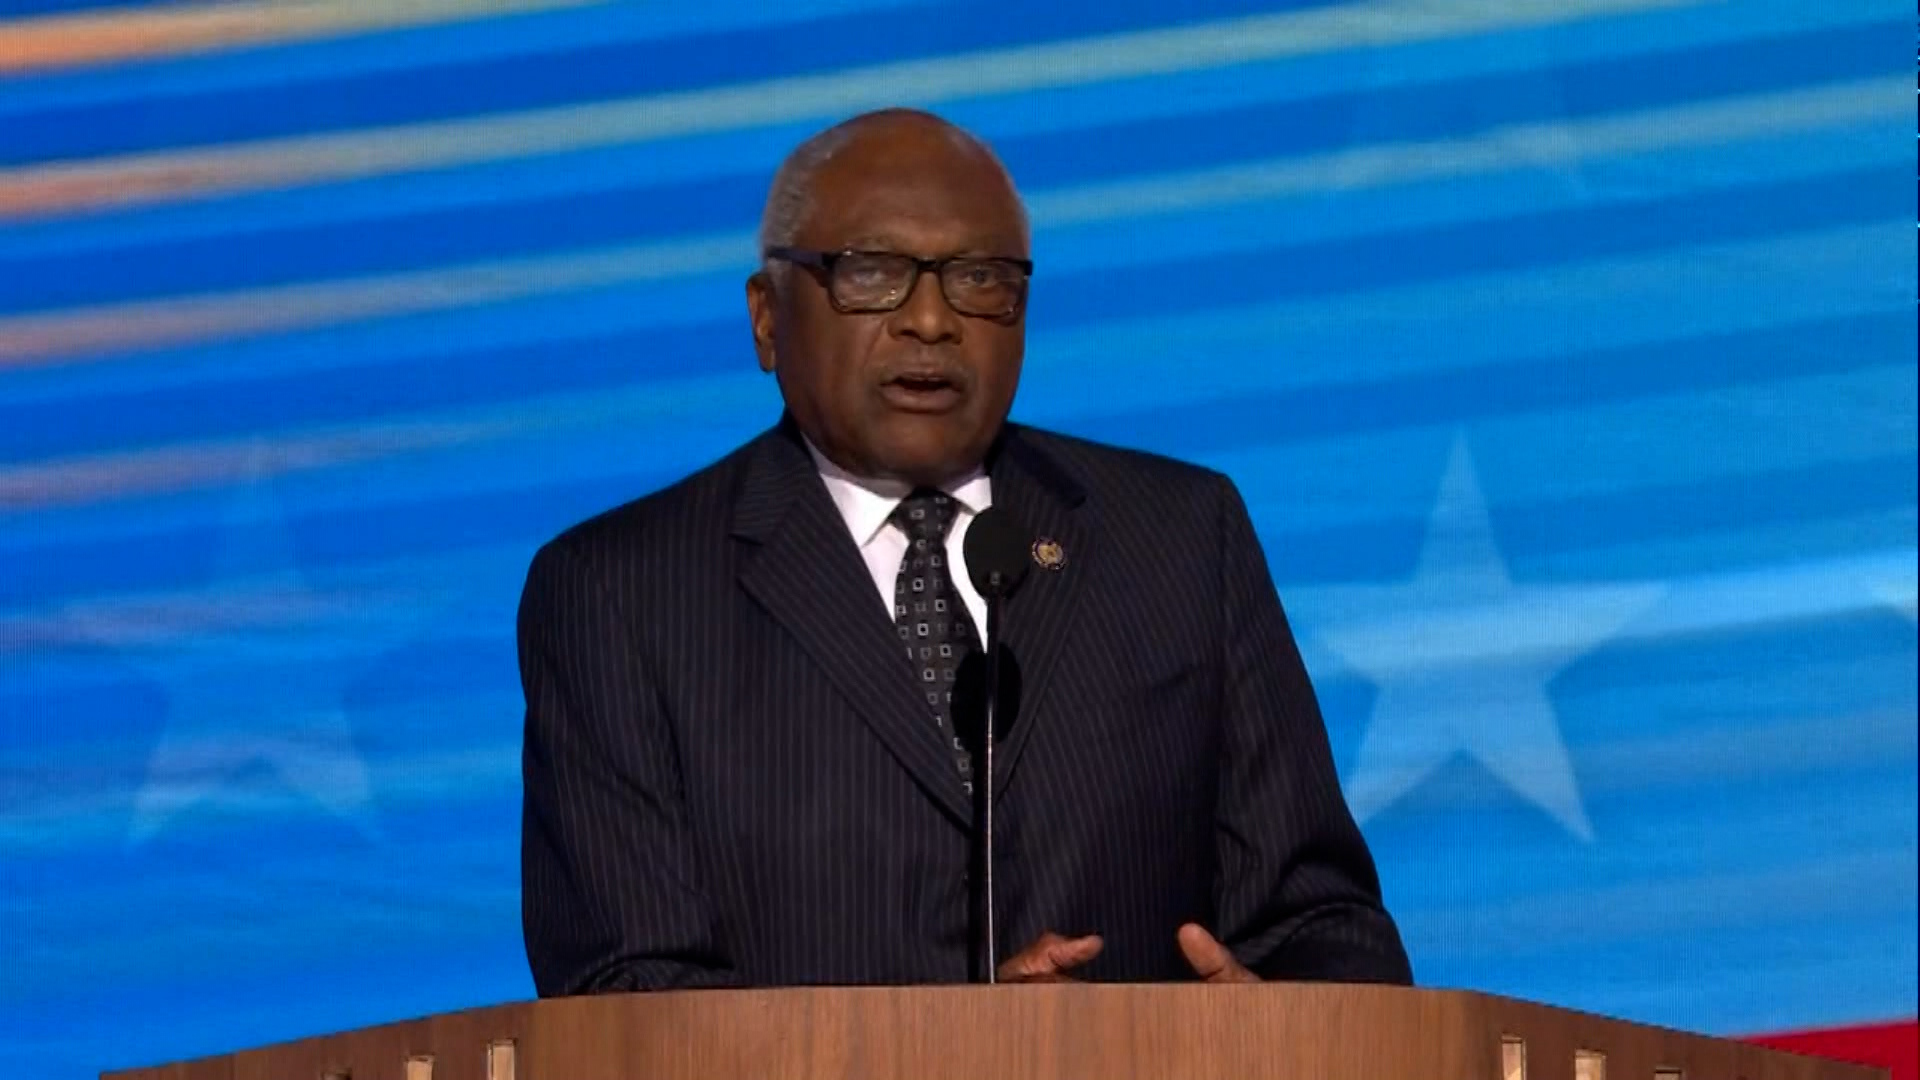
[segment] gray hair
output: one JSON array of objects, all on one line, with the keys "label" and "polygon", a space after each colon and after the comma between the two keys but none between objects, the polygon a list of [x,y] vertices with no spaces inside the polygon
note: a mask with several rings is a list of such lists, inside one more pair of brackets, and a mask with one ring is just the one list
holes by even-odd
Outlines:
[{"label": "gray hair", "polygon": [[[812,205],[814,182],[819,172],[872,122],[890,119],[918,118],[940,125],[951,140],[964,149],[985,155],[1006,176],[1005,166],[984,140],[932,114],[906,109],[889,109],[859,115],[827,129],[802,142],[786,159],[775,174],[762,216],[759,232],[760,252],[773,247],[793,245]],[[1014,191],[1019,209],[1022,237],[1030,239],[1030,227],[1024,204]],[[1009,189],[1015,188],[1008,176]]]}]

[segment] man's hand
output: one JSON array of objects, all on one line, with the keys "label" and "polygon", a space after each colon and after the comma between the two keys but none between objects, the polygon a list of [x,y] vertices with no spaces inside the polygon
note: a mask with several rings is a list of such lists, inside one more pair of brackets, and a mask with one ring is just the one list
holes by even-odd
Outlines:
[{"label": "man's hand", "polygon": [[1016,955],[1003,961],[997,971],[998,981],[1010,983],[1038,983],[1071,981],[1066,973],[1092,960],[1103,949],[1103,941],[1097,934],[1070,939],[1049,931]]},{"label": "man's hand", "polygon": [[1197,924],[1189,923],[1181,927],[1178,936],[1180,947],[1191,967],[1207,983],[1237,983],[1260,982],[1259,977],[1238,962],[1227,948],[1222,945],[1205,929]]}]

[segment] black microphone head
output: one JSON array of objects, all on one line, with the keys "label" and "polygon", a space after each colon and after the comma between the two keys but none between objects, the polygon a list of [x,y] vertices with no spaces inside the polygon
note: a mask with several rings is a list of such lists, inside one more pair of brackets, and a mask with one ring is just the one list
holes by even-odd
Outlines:
[{"label": "black microphone head", "polygon": [[1004,598],[1012,594],[1022,582],[1030,567],[1029,554],[1030,540],[1025,531],[1006,511],[990,506],[970,524],[964,538],[962,549],[970,579],[981,596],[987,598]]}]

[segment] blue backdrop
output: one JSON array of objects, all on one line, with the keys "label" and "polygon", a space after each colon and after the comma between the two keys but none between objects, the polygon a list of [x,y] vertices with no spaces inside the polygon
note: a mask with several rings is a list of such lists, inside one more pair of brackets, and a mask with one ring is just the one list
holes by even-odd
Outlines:
[{"label": "blue backdrop", "polygon": [[777,390],[755,370],[741,296],[761,197],[778,159],[807,132],[869,106],[930,106],[995,142],[1031,201],[1038,259],[1019,419],[1219,466],[1243,486],[1320,691],[1342,775],[1424,984],[1480,988],[1722,1034],[1913,1015],[1916,990],[1916,258],[1911,4],[1593,0],[1263,5],[1237,1],[973,5],[890,0],[621,5],[560,0],[363,0],[261,7],[248,22],[189,5],[95,11],[61,0],[14,0],[0,35],[0,1034],[15,1075],[57,1078],[530,995],[517,929],[519,699],[511,620],[527,559],[558,528],[693,470],[775,419]]}]

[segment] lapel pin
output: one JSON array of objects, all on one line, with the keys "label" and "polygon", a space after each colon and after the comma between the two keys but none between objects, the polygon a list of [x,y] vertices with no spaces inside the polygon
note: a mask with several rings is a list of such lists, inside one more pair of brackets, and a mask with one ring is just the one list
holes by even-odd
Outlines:
[{"label": "lapel pin", "polygon": [[1031,551],[1034,562],[1042,568],[1049,571],[1058,571],[1064,568],[1066,561],[1066,555],[1063,547],[1056,541],[1050,538],[1042,537],[1034,542]]}]

